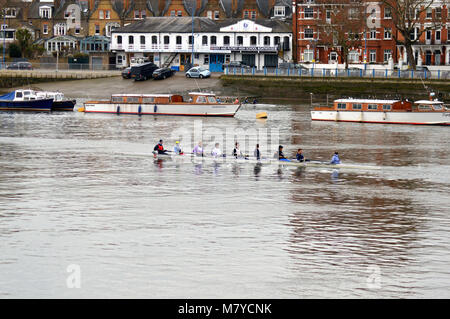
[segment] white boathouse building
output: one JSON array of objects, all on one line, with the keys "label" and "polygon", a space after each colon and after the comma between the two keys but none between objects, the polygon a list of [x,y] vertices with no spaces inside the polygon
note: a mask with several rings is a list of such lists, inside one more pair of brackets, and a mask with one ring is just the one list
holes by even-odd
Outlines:
[{"label": "white boathouse building", "polygon": [[241,61],[260,70],[265,67],[277,67],[280,62],[292,62],[292,33],[290,24],[284,21],[267,19],[245,20],[230,19],[223,21],[215,21],[205,17],[150,17],[138,22],[116,29],[112,32],[111,49],[116,54],[118,67],[127,67],[132,57],[145,57],[159,66],[167,66],[177,70],[184,70],[184,66],[189,63],[206,67],[213,72],[222,71],[222,65],[231,61]]}]

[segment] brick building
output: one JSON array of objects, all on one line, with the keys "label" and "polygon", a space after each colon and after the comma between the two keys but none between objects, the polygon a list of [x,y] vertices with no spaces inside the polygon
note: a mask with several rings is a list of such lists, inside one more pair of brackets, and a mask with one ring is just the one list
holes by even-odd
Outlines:
[{"label": "brick building", "polygon": [[[332,41],[324,42],[325,35],[323,25],[332,24],[332,15],[336,5],[335,1],[311,0],[292,0],[293,22],[292,26],[294,36],[297,40],[293,45],[293,52],[294,60],[298,62],[308,62],[328,64],[344,63],[342,56],[342,48]],[[348,63],[388,64],[391,57],[394,63],[408,64],[405,48],[396,44],[395,38],[402,39],[393,22],[391,10],[380,2],[372,1],[362,1],[364,6],[364,21],[357,33],[360,38],[357,45],[349,49],[348,56]],[[441,29],[424,32],[420,38],[418,43],[412,46],[417,64],[435,65],[450,64],[449,54],[450,50],[450,11],[442,1],[435,1],[431,8],[419,17],[421,29],[430,22],[432,17],[438,14],[443,17],[443,24]]]}]

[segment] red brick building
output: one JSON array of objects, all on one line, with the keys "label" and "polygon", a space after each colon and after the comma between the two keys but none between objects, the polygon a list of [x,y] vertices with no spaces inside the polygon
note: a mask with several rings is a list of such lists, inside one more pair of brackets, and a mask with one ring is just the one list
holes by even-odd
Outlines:
[{"label": "red brick building", "polygon": [[[325,41],[324,25],[332,23],[332,19],[337,3],[341,5],[347,1],[351,7],[352,1],[296,0],[292,0],[293,32],[294,37],[293,54],[295,62],[308,62],[329,64],[334,63],[344,63],[342,55],[342,47],[331,41]],[[356,31],[359,40],[356,45],[350,47],[348,51],[348,63],[356,63],[387,64],[392,56],[394,63],[407,63],[406,53],[403,47],[396,45],[395,38],[402,38],[392,22],[392,12],[380,2],[368,1],[362,1],[364,8],[364,21],[360,30]],[[437,15],[443,18],[442,28],[425,32],[413,47],[416,63],[428,65],[450,65],[450,11],[442,1],[435,1],[432,7],[419,17],[421,29]]]}]

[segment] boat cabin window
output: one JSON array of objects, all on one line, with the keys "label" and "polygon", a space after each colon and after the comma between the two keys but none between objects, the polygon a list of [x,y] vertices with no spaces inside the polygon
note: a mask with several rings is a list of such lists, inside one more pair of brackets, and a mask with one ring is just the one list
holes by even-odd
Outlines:
[{"label": "boat cabin window", "polygon": [[124,98],[122,97],[112,97],[112,102],[117,103],[122,103],[124,100]]},{"label": "boat cabin window", "polygon": [[19,98],[23,97],[22,92],[16,92],[16,97]]},{"label": "boat cabin window", "polygon": [[24,91],[24,96],[30,95],[30,92],[28,91]]},{"label": "boat cabin window", "polygon": [[216,102],[216,101],[215,97],[210,96],[206,99],[208,99],[208,103],[213,104],[217,103]]},{"label": "boat cabin window", "polygon": [[127,103],[137,103],[139,102],[139,98],[137,97],[127,97]]},{"label": "boat cabin window", "polygon": [[352,106],[353,110],[361,110],[362,108],[362,104],[353,104]]},{"label": "boat cabin window", "polygon": [[443,108],[442,104],[434,104],[433,107],[434,110],[443,110]]},{"label": "boat cabin window", "polygon": [[337,106],[338,109],[346,109],[347,108],[346,103],[338,103]]},{"label": "boat cabin window", "polygon": [[431,110],[431,107],[428,105],[426,105],[420,104],[418,107],[419,110]]},{"label": "boat cabin window", "polygon": [[383,105],[383,109],[384,111],[391,110],[391,105]]},{"label": "boat cabin window", "polygon": [[198,96],[196,100],[197,103],[206,103],[206,99],[205,96]]},{"label": "boat cabin window", "polygon": [[377,110],[378,109],[378,105],[376,104],[368,104],[368,110]]},{"label": "boat cabin window", "polygon": [[155,99],[154,97],[145,97],[142,99],[142,103],[154,103]]}]

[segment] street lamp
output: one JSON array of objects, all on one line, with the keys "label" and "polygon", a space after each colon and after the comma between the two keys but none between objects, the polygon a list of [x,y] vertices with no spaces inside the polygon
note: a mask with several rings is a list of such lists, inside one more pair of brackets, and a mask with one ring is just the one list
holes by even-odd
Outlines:
[{"label": "street lamp", "polygon": [[[3,37],[3,55],[2,64],[2,68],[6,68],[5,60],[6,42],[6,30],[3,29],[2,31]],[[3,24],[5,27],[6,23],[6,8],[4,8],[2,9],[3,15]]]},{"label": "street lamp", "polygon": [[194,66],[194,18],[196,6],[196,1],[194,0],[194,4],[192,10],[192,51],[191,56],[192,66]]}]

